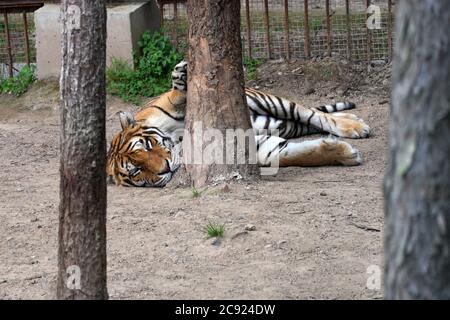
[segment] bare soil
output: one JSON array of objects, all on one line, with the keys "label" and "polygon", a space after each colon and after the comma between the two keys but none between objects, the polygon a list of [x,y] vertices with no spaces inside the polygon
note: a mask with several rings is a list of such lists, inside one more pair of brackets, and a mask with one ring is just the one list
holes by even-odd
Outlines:
[{"label": "bare soil", "polygon": [[[365,66],[350,66],[340,62],[322,61],[306,64],[297,63],[267,63],[258,69],[258,79],[248,84],[311,106],[333,101],[352,100],[359,107],[353,112],[366,120],[374,132],[368,140],[347,140],[362,152],[365,162],[359,167],[282,168],[276,176],[264,177],[259,181],[250,183],[240,181],[208,188],[199,197],[193,198],[191,189],[172,186],[160,190],[108,186],[108,288],[111,299],[380,299],[383,291],[367,288],[367,268],[372,265],[382,266],[383,197],[382,182],[386,161],[389,96],[389,66],[367,70]],[[0,191],[0,299],[50,299],[55,297],[59,190],[59,116],[57,83],[39,81],[21,98],[0,95],[0,161],[2,165]],[[107,141],[120,127],[114,113],[121,109],[136,109],[109,96],[107,110]],[[221,240],[207,239],[202,229],[210,221],[225,224],[225,235]],[[255,225],[256,231],[245,231],[247,224]]]}]

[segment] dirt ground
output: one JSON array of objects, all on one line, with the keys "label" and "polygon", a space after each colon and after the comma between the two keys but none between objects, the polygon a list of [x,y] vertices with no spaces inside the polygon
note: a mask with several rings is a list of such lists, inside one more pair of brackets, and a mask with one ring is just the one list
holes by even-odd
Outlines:
[{"label": "dirt ground", "polygon": [[[367,268],[372,265],[382,266],[383,198],[381,189],[386,160],[389,96],[389,66],[376,66],[370,70],[363,66],[351,66],[341,63],[322,61],[308,64],[272,62],[260,67],[257,79],[248,84],[311,106],[333,101],[350,100],[357,104],[356,114],[362,117],[373,128],[370,139],[348,141],[362,152],[365,162],[358,167],[282,168],[278,175],[252,183],[239,182],[211,187],[195,199],[190,189],[171,186],[162,190],[108,186],[108,288],[111,299],[381,299],[383,290],[369,289],[366,284],[368,277]],[[56,282],[59,187],[59,116],[57,83],[39,82],[20,98],[0,94],[0,161],[2,165],[0,191],[0,299],[54,299]],[[120,126],[114,114],[117,110],[135,108],[109,96],[107,111],[107,141]],[[210,221],[225,224],[225,236],[219,241],[205,238],[202,228]],[[244,230],[249,223],[255,226],[255,231]]]}]

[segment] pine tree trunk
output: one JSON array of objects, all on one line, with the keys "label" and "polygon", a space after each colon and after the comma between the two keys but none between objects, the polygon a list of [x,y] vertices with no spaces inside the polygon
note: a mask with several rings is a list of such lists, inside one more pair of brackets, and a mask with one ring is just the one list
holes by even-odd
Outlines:
[{"label": "pine tree trunk", "polygon": [[[185,143],[190,142],[194,154],[195,150],[200,150],[202,155],[207,157],[216,151],[223,154],[224,163],[210,163],[206,161],[187,157],[185,148],[185,158],[186,170],[193,184],[197,187],[219,180],[228,179],[234,176],[245,178],[254,177],[258,172],[258,168],[249,155],[249,149],[245,150],[246,163],[235,159],[234,163],[225,162],[226,155],[234,151],[226,140],[225,129],[241,129],[252,135],[247,141],[254,146],[254,140],[249,114],[244,95],[244,81],[242,65],[242,53],[240,33],[240,0],[189,0],[187,5],[189,28],[188,88],[186,122],[186,128],[192,137],[189,141],[185,139]],[[222,134],[223,140],[214,147],[210,138],[200,136],[199,123],[204,131],[211,128],[218,129]]]},{"label": "pine tree trunk", "polygon": [[61,116],[60,195],[57,299],[107,299],[106,274],[106,180],[105,161],[106,157],[105,132],[105,106],[106,20],[106,12],[104,0],[93,1],[87,0],[63,0],[62,7],[63,35],[62,40],[62,66],[60,86],[61,100]]},{"label": "pine tree trunk", "polygon": [[385,179],[385,206],[386,218],[385,241],[385,298],[390,299],[450,299],[450,104],[450,22],[450,1],[446,0],[425,1],[421,0],[400,0],[398,4],[396,33],[397,39],[393,75],[393,84],[390,133],[390,161]]}]

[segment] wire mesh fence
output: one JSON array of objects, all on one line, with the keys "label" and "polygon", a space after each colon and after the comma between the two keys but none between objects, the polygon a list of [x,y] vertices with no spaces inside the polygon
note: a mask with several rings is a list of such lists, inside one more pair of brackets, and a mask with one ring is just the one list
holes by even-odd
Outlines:
[{"label": "wire mesh fence", "polygon": [[[333,57],[337,56],[353,61],[391,60],[392,56],[394,0],[241,0],[241,34],[244,57],[252,59],[280,59],[322,57],[328,56]],[[15,74],[25,64],[34,63],[36,59],[35,38],[33,12],[36,8],[26,8],[2,9],[0,3],[0,79]],[[162,0],[158,1],[160,7],[161,22],[164,32],[181,51],[187,51],[187,37],[188,27],[186,5],[186,0]],[[373,22],[373,28],[368,22]]]},{"label": "wire mesh fence", "polygon": [[42,2],[34,1],[5,1],[0,4],[0,79],[13,76],[18,73],[23,66],[32,64],[36,61],[35,30],[33,12],[44,4]]},{"label": "wire mesh fence", "polygon": [[[338,56],[354,61],[391,60],[392,54],[394,0],[388,0],[241,0],[241,32],[243,52],[245,57],[262,59],[297,58],[305,58],[331,56]],[[186,13],[186,0],[170,1],[158,1],[163,14],[162,23],[164,27],[164,31],[181,50],[187,50],[186,38],[188,29]]]}]

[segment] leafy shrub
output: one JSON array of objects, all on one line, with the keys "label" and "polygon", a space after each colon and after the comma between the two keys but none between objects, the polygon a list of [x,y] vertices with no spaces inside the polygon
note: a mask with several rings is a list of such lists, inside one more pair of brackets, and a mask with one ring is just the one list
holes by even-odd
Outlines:
[{"label": "leafy shrub", "polygon": [[108,90],[111,94],[120,96],[123,100],[137,104],[139,103],[141,97],[147,97],[156,96],[168,90],[171,85],[171,73],[174,67],[183,57],[171,43],[167,37],[158,32],[153,33],[145,32],[138,43],[139,49],[138,53],[134,53],[134,69],[125,61],[118,59],[113,59],[106,73]]},{"label": "leafy shrub", "polygon": [[0,93],[11,94],[18,96],[26,92],[30,85],[35,81],[35,77],[34,73],[35,69],[33,66],[29,67],[30,66],[24,66],[17,75],[13,77],[0,80]]},{"label": "leafy shrub", "polygon": [[259,59],[250,59],[246,57],[243,62],[247,75],[248,80],[253,80],[257,79],[257,69],[263,62],[263,60]]}]

